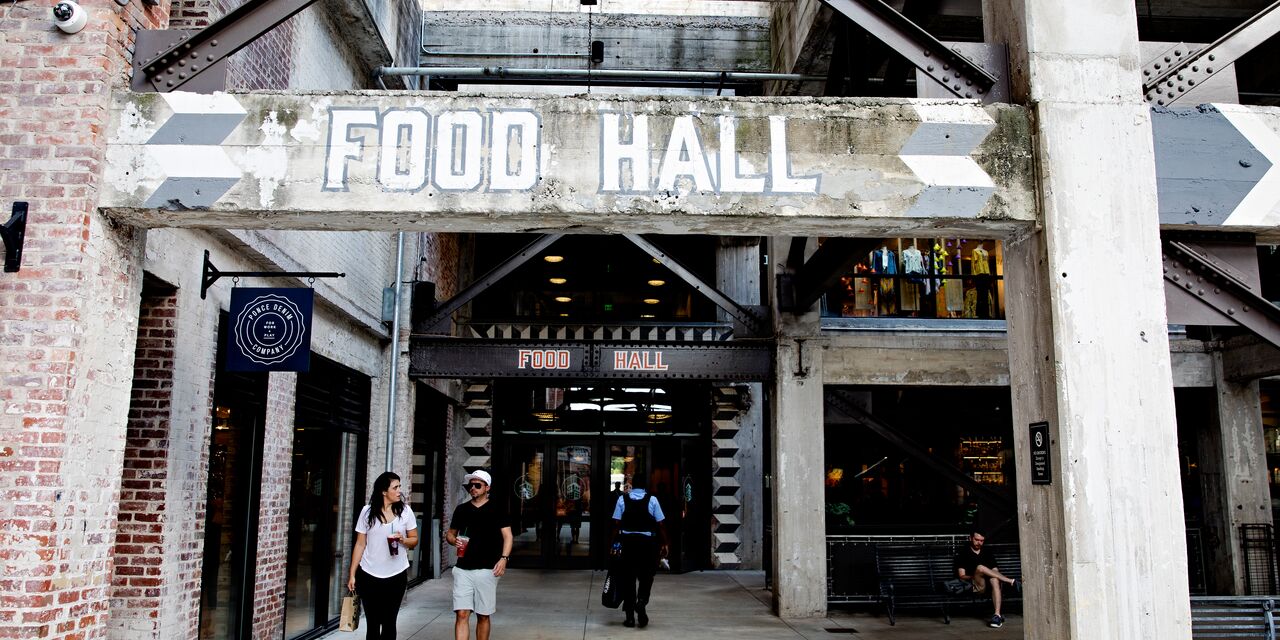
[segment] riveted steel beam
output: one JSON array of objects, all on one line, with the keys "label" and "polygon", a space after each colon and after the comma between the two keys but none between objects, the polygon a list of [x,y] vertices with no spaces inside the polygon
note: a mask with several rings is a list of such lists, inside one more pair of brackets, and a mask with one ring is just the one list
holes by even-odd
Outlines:
[{"label": "riveted steel beam", "polygon": [[897,429],[862,409],[846,391],[836,389],[827,391],[825,395],[825,403],[871,430],[875,434],[901,450],[906,455],[924,464],[937,473],[978,496],[990,505],[1006,512],[1013,512],[1016,504],[1010,497],[978,482],[962,470],[933,454],[926,448],[903,434]]},{"label": "riveted steel beam", "polygon": [[763,319],[754,311],[740,304],[713,286],[707,283],[660,248],[639,235],[626,233],[625,237],[675,274],[692,287],[745,326],[752,335],[761,335],[764,327]]},{"label": "riveted steel beam", "polygon": [[410,376],[417,378],[509,379],[632,380],[697,380],[736,382],[769,380],[773,377],[775,347],[770,340],[687,343],[563,340],[494,340],[415,335],[410,338]]},{"label": "riveted steel beam", "polygon": [[317,0],[249,0],[206,27],[194,33],[174,33],[172,41],[157,54],[141,61],[139,66],[135,66],[135,75],[142,72],[151,88],[158,92],[169,92],[178,90],[214,66],[286,20],[312,4]]},{"label": "riveted steel beam", "polygon": [[532,242],[445,302],[438,306],[434,312],[419,325],[413,327],[413,332],[431,332],[447,321],[451,314],[490,287],[511,273],[562,237],[564,234],[548,234],[539,237]]},{"label": "riveted steel beam", "polygon": [[796,274],[794,283],[795,297],[793,312],[802,313],[808,310],[824,293],[838,282],[841,276],[852,268],[858,257],[853,251],[857,241],[847,238],[837,238],[833,237],[826,240]]},{"label": "riveted steel beam", "polygon": [[1147,102],[1154,106],[1169,106],[1196,87],[1280,31],[1280,1],[1277,1],[1247,20],[1235,29],[1205,47],[1198,49],[1185,44],[1176,45],[1147,63],[1143,70],[1143,89]]},{"label": "riveted steel beam", "polygon": [[1229,265],[1221,265],[1209,254],[1197,250],[1189,243],[1172,240],[1163,240],[1163,264],[1164,276],[1167,281],[1201,300],[1204,304],[1253,333],[1271,345],[1280,346],[1280,308],[1263,298],[1257,289],[1233,276]]},{"label": "riveted steel beam", "polygon": [[860,26],[906,59],[957,97],[986,100],[997,79],[955,50],[945,45],[909,19],[880,0],[822,0],[828,5]]}]

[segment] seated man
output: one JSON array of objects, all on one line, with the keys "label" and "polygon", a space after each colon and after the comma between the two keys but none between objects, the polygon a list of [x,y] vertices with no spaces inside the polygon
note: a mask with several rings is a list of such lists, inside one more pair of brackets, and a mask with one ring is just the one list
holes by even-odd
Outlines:
[{"label": "seated man", "polygon": [[1001,615],[1002,597],[1002,584],[1007,584],[1016,588],[1020,587],[1015,580],[1002,575],[996,565],[996,560],[989,550],[982,549],[986,537],[980,532],[974,529],[969,536],[969,544],[957,553],[954,564],[957,577],[970,583],[973,591],[980,594],[990,592],[994,606],[994,614],[988,624],[991,628],[1001,628],[1005,618]]}]

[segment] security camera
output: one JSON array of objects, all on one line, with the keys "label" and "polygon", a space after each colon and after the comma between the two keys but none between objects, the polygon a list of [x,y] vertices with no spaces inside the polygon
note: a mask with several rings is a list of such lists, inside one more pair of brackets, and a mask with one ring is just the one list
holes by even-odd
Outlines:
[{"label": "security camera", "polygon": [[88,12],[75,2],[68,0],[61,0],[54,6],[53,11],[56,26],[65,33],[72,34],[79,32],[86,26],[88,18]]}]

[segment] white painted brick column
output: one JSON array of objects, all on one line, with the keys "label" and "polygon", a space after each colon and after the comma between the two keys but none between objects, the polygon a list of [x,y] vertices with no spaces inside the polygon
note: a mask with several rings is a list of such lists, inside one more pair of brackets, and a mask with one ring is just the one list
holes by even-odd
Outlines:
[{"label": "white painted brick column", "polygon": [[[1033,134],[1038,140],[1038,189],[1042,205],[1043,226],[1007,243],[1008,315],[1022,566],[1038,568],[1026,573],[1025,638],[1185,638],[1190,636],[1188,582],[1171,371],[1160,258],[1154,159],[1149,109],[1142,98],[1134,4],[1123,0],[990,0],[984,4],[988,40],[1008,43],[1014,95],[1034,108]],[[1052,447],[1052,485],[1031,485],[1029,424],[1049,421]]]}]

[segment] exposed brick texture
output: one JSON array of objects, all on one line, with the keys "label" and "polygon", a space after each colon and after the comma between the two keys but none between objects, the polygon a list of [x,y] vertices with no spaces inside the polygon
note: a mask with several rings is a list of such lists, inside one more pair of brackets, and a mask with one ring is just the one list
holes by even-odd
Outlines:
[{"label": "exposed brick texture", "polygon": [[253,632],[255,639],[275,640],[283,634],[288,537],[289,488],[292,460],[293,430],[297,381],[297,373],[271,373],[268,384],[261,485],[263,489],[260,503]]},{"label": "exposed brick texture", "polygon": [[111,568],[140,282],[141,234],[108,223],[95,210],[111,86],[126,77],[133,29],[155,27],[167,21],[167,8],[120,7],[110,0],[85,0],[92,19],[81,33],[66,35],[52,25],[49,2],[0,2],[0,203],[24,200],[31,203],[22,272],[0,278],[0,507],[0,573],[8,583],[0,592],[0,638],[98,638],[107,636]]},{"label": "exposed brick texture", "polygon": [[174,358],[176,296],[170,292],[166,295],[144,296],[139,317],[137,346],[120,494],[119,522],[115,543],[115,560],[112,578],[112,630],[129,632],[135,637],[158,637],[162,590],[176,585],[164,585],[161,575],[167,541],[164,522],[167,515],[165,502],[166,488],[169,481],[168,444]]}]

